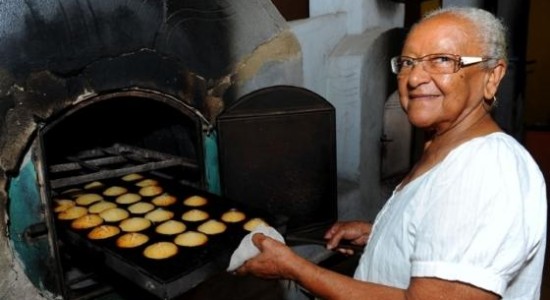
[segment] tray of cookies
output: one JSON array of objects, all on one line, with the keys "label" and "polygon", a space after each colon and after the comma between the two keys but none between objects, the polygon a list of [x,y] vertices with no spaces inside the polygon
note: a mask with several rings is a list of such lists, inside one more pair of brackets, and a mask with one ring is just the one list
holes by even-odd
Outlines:
[{"label": "tray of cookies", "polygon": [[268,213],[178,182],[149,173],[131,173],[123,176],[94,181],[53,191],[52,202],[59,237],[77,251],[88,251],[106,266],[141,287],[162,299],[171,299],[187,291],[215,273],[226,269],[232,252],[238,245],[242,238],[260,224],[267,223],[284,234],[286,220],[285,216],[273,216]]}]

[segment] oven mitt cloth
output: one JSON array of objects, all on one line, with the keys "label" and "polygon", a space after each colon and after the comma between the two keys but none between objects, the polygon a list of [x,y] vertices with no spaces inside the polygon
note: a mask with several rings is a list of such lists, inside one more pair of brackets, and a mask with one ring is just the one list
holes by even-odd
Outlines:
[{"label": "oven mitt cloth", "polygon": [[279,241],[285,243],[283,236],[275,229],[273,227],[264,225],[262,224],[255,229],[244,237],[241,241],[239,245],[233,253],[231,257],[229,265],[227,269],[228,272],[232,272],[239,268],[244,262],[260,253],[259,249],[253,244],[252,240],[252,236],[257,233],[261,233],[269,237]]}]

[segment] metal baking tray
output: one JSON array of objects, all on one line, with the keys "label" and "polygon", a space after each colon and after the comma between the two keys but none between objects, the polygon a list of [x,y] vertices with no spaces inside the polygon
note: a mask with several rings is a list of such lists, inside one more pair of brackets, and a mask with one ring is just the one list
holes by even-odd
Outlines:
[{"label": "metal baking tray", "polygon": [[[156,233],[153,226],[142,232],[149,236],[150,240],[147,244],[134,249],[121,249],[115,245],[116,237],[101,241],[96,241],[86,238],[89,230],[81,231],[70,228],[70,221],[56,221],[58,236],[71,250],[89,254],[90,258],[96,259],[98,263],[121,275],[145,290],[162,299],[171,299],[189,290],[203,281],[210,276],[226,269],[228,265],[230,256],[241,240],[249,232],[243,229],[243,224],[252,217],[259,217],[285,235],[287,218],[283,216],[273,216],[266,212],[245,206],[241,203],[228,199],[170,180],[147,173],[142,173],[145,178],[157,180],[165,191],[177,197],[177,203],[164,208],[174,212],[174,220],[182,221],[180,217],[184,211],[190,208],[183,206],[183,200],[189,196],[198,195],[208,198],[208,204],[200,209],[207,211],[212,219],[220,219],[223,213],[233,208],[237,209],[245,213],[247,217],[244,221],[233,224],[226,223],[227,229],[224,233],[209,236],[208,242],[203,246],[192,248],[178,247],[178,254],[170,258],[162,260],[152,260],[143,256],[142,251],[149,244],[162,240],[171,241],[176,236],[164,236]],[[137,193],[139,189],[135,184],[126,182],[118,177],[101,180],[104,186],[96,190],[89,190],[85,192],[95,192],[101,194],[104,189],[114,185],[126,187],[129,192]],[[84,186],[84,184],[66,187],[59,190],[54,190],[54,194],[60,194],[64,191]],[[187,225],[187,230],[195,230],[199,224],[183,221]],[[115,202],[115,197],[104,196],[105,200]],[[148,201],[154,197],[144,197],[143,201]]]}]

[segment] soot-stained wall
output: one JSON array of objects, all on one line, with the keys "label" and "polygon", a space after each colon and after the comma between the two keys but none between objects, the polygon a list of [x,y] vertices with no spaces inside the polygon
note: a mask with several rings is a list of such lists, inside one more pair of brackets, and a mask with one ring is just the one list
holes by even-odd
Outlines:
[{"label": "soot-stained wall", "polygon": [[[284,20],[269,0],[157,0],[153,1],[133,0],[89,1],[81,0],[3,0],[0,9],[0,229],[4,232],[11,215],[7,209],[9,201],[7,191],[11,178],[17,176],[23,157],[36,137],[38,127],[51,121],[76,104],[92,97],[117,91],[134,89],[159,91],[176,98],[201,111],[208,120],[213,121],[228,102],[251,90],[276,83],[301,83],[301,56],[299,44],[289,31]],[[44,297],[25,278],[9,244],[9,239],[3,233],[0,238],[0,299],[32,299]]]}]

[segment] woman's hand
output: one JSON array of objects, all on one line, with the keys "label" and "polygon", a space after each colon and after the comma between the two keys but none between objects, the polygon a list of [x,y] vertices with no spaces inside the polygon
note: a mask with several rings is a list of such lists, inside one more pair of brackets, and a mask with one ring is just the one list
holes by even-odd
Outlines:
[{"label": "woman's hand", "polygon": [[251,274],[259,277],[272,279],[279,278],[284,278],[289,279],[289,272],[292,262],[296,255],[291,249],[284,244],[260,233],[253,234],[252,241],[256,247],[260,250],[260,254],[248,260],[240,267],[236,270],[236,274],[240,275]]},{"label": "woman's hand", "polygon": [[372,228],[372,224],[360,221],[348,221],[344,222],[338,222],[333,225],[325,234],[324,238],[327,239],[327,249],[331,250],[335,249],[340,252],[347,255],[352,255],[354,250],[339,248],[337,247],[341,240],[348,240],[352,244],[362,246],[366,244]]}]

